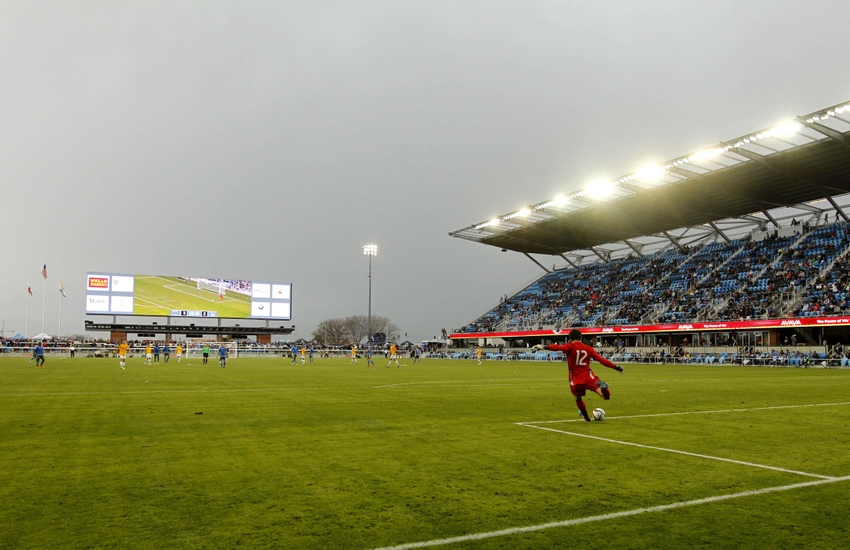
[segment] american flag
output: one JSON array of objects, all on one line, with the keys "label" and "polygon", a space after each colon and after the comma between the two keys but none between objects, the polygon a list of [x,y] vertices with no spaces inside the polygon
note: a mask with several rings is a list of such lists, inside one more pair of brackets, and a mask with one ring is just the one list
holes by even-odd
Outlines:
[{"label": "american flag", "polygon": [[66,297],[66,295],[63,282],[61,281],[60,280],[59,290],[62,296],[65,297]]},{"label": "american flag", "polygon": [[46,263],[45,263],[41,272],[42,275],[44,279],[47,279],[47,268]]},{"label": "american flag", "polygon": [[28,283],[28,286],[27,291],[30,296],[33,296],[33,293],[30,285]]}]

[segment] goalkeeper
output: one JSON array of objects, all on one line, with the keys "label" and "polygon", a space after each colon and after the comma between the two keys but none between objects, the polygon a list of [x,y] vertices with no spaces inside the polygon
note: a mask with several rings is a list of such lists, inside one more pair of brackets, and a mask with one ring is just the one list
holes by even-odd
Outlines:
[{"label": "goalkeeper", "polygon": [[561,351],[567,356],[571,392],[575,397],[580,416],[588,422],[592,421],[583,399],[587,390],[593,391],[605,400],[610,400],[610,392],[608,388],[608,384],[598,378],[590,368],[591,359],[595,360],[605,366],[623,373],[624,369],[601,356],[590,346],[582,342],[582,333],[577,329],[572,329],[569,334],[569,342],[562,344],[551,344],[545,347],[539,344],[533,347],[538,350],[546,349],[554,351]]}]

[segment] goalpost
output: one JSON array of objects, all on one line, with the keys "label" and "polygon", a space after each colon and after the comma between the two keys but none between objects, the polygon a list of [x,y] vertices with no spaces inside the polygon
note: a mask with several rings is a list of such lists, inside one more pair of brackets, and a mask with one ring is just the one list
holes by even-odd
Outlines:
[{"label": "goalpost", "polygon": [[206,280],[198,279],[197,282],[197,289],[202,290],[206,290],[214,292],[222,296],[226,295],[226,288],[225,283],[219,282],[210,282]]}]

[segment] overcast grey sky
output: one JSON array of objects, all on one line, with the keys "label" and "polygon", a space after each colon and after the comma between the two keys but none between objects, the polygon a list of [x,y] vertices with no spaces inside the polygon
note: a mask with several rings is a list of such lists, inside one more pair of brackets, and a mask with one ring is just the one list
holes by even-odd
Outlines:
[{"label": "overcast grey sky", "polygon": [[584,186],[595,178],[620,176],[650,161],[662,161],[850,98],[850,3],[843,1],[767,2],[726,1],[488,2],[156,2],[0,2],[0,233],[5,244],[0,275],[0,313],[8,330],[23,332],[28,279],[36,295],[30,299],[30,335],[41,329],[42,264],[47,261],[47,331],[57,331],[60,280],[64,281],[63,333],[83,331],[85,274],[89,270],[292,281],[296,337],[308,337],[321,319],[367,313],[367,264],[361,245],[375,242],[380,248],[373,265],[373,313],[392,318],[411,339],[429,338],[471,320],[543,273],[524,256],[449,237],[448,232]]}]

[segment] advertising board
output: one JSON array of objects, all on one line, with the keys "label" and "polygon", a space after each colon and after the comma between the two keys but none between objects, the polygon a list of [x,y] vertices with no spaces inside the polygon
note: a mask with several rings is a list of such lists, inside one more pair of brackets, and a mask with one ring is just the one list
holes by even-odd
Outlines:
[{"label": "advertising board", "polygon": [[89,272],[86,278],[86,314],[215,318],[291,320],[292,308],[292,283],[228,279],[183,277],[137,274],[133,275],[98,272]]}]

